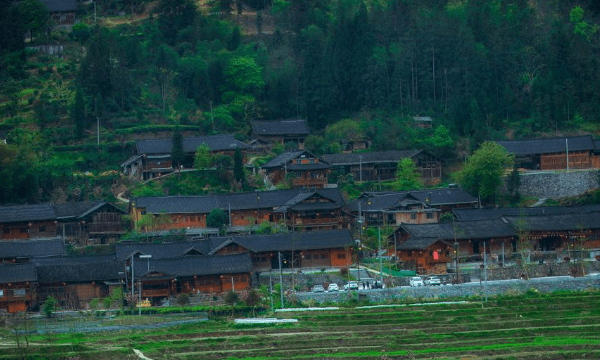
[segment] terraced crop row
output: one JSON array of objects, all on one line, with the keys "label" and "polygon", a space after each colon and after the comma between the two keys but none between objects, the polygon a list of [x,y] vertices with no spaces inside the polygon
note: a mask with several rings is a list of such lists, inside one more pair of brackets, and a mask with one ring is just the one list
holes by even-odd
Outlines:
[{"label": "terraced crop row", "polygon": [[600,293],[579,293],[532,297],[504,297],[490,301],[482,308],[481,303],[473,303],[360,309],[356,308],[321,312],[297,312],[276,314],[281,318],[297,318],[298,323],[275,326],[235,326],[229,321],[212,321],[208,323],[180,326],[173,329],[105,334],[87,338],[75,335],[41,339],[47,342],[47,350],[61,358],[76,354],[82,358],[119,358],[136,348],[152,359],[308,359],[312,358],[377,359],[531,359],[569,359],[600,358]]}]

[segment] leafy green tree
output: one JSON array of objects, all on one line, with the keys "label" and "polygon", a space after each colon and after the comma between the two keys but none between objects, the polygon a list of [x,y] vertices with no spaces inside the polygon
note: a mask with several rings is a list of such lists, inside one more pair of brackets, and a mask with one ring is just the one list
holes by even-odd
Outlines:
[{"label": "leafy green tree", "polygon": [[494,142],[484,142],[480,148],[470,157],[469,157],[465,166],[458,174],[459,184],[469,192],[474,195],[479,195],[482,200],[493,201],[502,182],[502,177],[507,167],[511,167],[514,160],[514,156],[510,155],[504,147]]},{"label": "leafy green tree", "polygon": [[194,165],[197,170],[205,170],[209,168],[213,165],[214,160],[214,156],[213,156],[208,144],[204,143],[197,148],[195,155],[194,161]]},{"label": "leafy green tree", "polygon": [[207,216],[207,226],[210,227],[214,228],[223,229],[224,227],[228,222],[228,217],[225,211],[219,208],[213,208]]},{"label": "leafy green tree", "polygon": [[174,165],[176,165],[176,168],[179,169],[185,158],[185,155],[183,147],[183,136],[179,128],[180,127],[175,127],[172,136],[172,142],[171,157]]},{"label": "leafy green tree", "polygon": [[45,315],[49,318],[53,315],[56,310],[57,305],[57,301],[54,297],[50,296],[48,296],[44,302],[42,306],[42,310]]},{"label": "leafy green tree", "polygon": [[181,31],[193,25],[197,14],[197,9],[193,0],[160,0],[154,11],[158,14],[158,28],[168,45],[176,45],[178,38],[178,34],[182,33]]},{"label": "leafy green tree", "polygon": [[34,35],[43,31],[44,31],[50,18],[48,8],[43,3],[38,0],[24,0],[18,4],[21,15],[21,20],[30,34],[31,41]]},{"label": "leafy green tree", "polygon": [[243,166],[243,154],[242,154],[240,149],[238,148],[237,147],[234,153],[234,179],[243,185],[247,184],[246,183],[246,177]]},{"label": "leafy green tree", "polygon": [[398,190],[402,191],[418,189],[422,187],[423,185],[420,172],[418,170],[413,160],[409,158],[403,158],[398,164],[396,174],[396,179],[395,183]]}]

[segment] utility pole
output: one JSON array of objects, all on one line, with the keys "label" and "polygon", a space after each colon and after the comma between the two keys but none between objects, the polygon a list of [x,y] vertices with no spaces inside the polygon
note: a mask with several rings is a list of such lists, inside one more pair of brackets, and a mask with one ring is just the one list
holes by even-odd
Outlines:
[{"label": "utility pole", "polygon": [[279,267],[280,273],[280,288],[281,304],[281,308],[284,309],[284,304],[283,289],[282,270],[282,256],[281,252],[278,252]]},{"label": "utility pole", "polygon": [[381,253],[382,252],[381,245],[381,237],[380,226],[378,226],[378,237],[379,249],[378,253],[379,255],[380,273],[380,286],[383,286],[383,269]]}]

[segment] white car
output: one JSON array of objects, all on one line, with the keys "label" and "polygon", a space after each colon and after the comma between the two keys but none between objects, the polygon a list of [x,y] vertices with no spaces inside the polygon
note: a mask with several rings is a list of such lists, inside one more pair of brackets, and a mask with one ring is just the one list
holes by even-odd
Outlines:
[{"label": "white car", "polygon": [[328,292],[339,291],[339,287],[338,284],[334,283],[333,283],[329,284],[329,285],[327,289]]},{"label": "white car", "polygon": [[344,285],[344,290],[358,290],[359,288],[358,283],[355,281],[349,281],[348,283]]},{"label": "white car", "polygon": [[416,277],[411,277],[410,280],[410,285],[411,287],[415,287],[424,286],[424,283],[420,276],[419,278],[418,276]]},{"label": "white car", "polygon": [[441,281],[439,277],[435,276],[428,276],[425,281],[425,285],[432,286],[437,285],[437,286],[441,285]]},{"label": "white car", "polygon": [[316,285],[312,288],[312,292],[314,293],[319,292],[324,292],[325,290],[323,286],[321,285]]}]

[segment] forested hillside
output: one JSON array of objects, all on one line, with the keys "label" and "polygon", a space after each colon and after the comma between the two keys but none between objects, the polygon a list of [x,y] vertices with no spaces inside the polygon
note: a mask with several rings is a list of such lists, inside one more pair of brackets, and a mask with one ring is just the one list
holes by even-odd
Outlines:
[{"label": "forested hillside", "polygon": [[[0,135],[8,144],[0,147],[0,203],[40,202],[61,196],[69,200],[107,196],[85,187],[74,189],[78,174],[115,170],[131,153],[131,140],[141,137],[169,136],[175,124],[190,134],[236,133],[242,141],[248,137],[251,119],[306,118],[314,135],[307,140],[308,149],[320,153],[340,151],[336,139],[365,135],[373,140],[373,150],[424,147],[447,159],[470,152],[485,140],[597,131],[600,108],[599,24],[600,4],[593,0],[503,0],[487,1],[449,0],[336,0],[222,0],[209,2],[186,0],[129,1],[107,0],[94,3],[78,3],[77,19],[82,20],[71,29],[55,29],[37,0],[0,1]],[[423,131],[411,128],[413,115],[432,116],[435,130]],[[60,57],[49,56],[28,47],[47,44],[64,45]],[[94,181],[113,181],[111,173]],[[56,193],[59,184],[65,184],[62,195]]]}]

